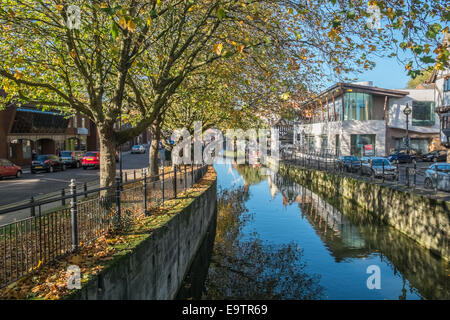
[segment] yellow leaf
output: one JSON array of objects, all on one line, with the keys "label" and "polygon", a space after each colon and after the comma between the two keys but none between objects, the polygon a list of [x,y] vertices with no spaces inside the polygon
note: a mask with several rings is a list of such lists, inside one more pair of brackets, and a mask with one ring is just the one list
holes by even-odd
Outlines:
[{"label": "yellow leaf", "polygon": [[213,50],[216,54],[220,56],[222,52],[223,48],[223,44],[221,43],[214,45]]},{"label": "yellow leaf", "polygon": [[130,32],[134,32],[136,29],[136,24],[131,20],[129,20],[128,23],[128,29]]},{"label": "yellow leaf", "polygon": [[76,53],[74,49],[72,49],[69,53],[72,58],[75,59],[76,57]]},{"label": "yellow leaf", "polygon": [[14,76],[14,78],[18,80],[22,78],[23,78],[23,73],[22,73],[19,71],[17,71]]},{"label": "yellow leaf", "polygon": [[102,2],[100,6],[100,8],[107,8],[107,6],[108,6],[106,2]]},{"label": "yellow leaf", "polygon": [[58,4],[56,7],[56,8],[58,11],[62,11],[63,9],[63,5],[62,4]]},{"label": "yellow leaf", "polygon": [[119,24],[123,29],[127,29],[127,22],[125,18],[125,17],[122,16],[119,20]]}]

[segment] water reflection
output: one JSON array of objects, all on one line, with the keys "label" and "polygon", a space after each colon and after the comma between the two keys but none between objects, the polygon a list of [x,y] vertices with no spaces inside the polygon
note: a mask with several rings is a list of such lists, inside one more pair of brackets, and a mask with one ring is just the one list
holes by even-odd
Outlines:
[{"label": "water reflection", "polygon": [[[309,189],[279,175],[256,167],[225,165],[216,165],[220,190],[216,233],[213,251],[209,251],[208,262],[191,269],[194,274],[202,269],[203,276],[196,276],[199,283],[194,285],[199,293],[183,297],[210,299],[425,299],[450,299],[448,264],[437,259],[410,239],[389,227],[378,224],[372,217],[359,214],[351,203],[344,201],[335,195],[317,195],[313,186]],[[366,267],[374,264],[380,266],[382,273],[382,290],[369,290],[366,285]]]},{"label": "water reflection", "polygon": [[294,243],[279,245],[274,245],[262,240],[256,232],[248,237],[243,237],[242,230],[247,224],[252,222],[253,215],[249,213],[245,206],[245,201],[249,198],[244,186],[233,190],[225,190],[219,198],[218,209],[217,233],[208,276],[205,285],[205,293],[204,298],[209,299],[315,299],[320,298],[322,289],[318,283],[319,277],[309,275],[304,271],[305,263],[302,259],[302,250]]},{"label": "water reflection", "polygon": [[[407,282],[424,298],[431,299],[450,299],[450,286],[448,271],[448,264],[434,256],[428,251],[420,247],[412,240],[390,227],[377,224],[373,219],[364,221],[354,210],[354,206],[350,202],[328,195],[328,200],[335,203],[335,207],[307,188],[277,174],[272,173],[268,180],[271,190],[275,189],[282,194],[284,201],[288,203],[298,202],[302,216],[306,217],[337,262],[351,258],[365,258],[371,255],[379,255],[380,259],[390,265],[393,269],[394,274],[400,274],[403,285],[399,299],[405,299]],[[345,215],[338,210],[344,211]]]}]

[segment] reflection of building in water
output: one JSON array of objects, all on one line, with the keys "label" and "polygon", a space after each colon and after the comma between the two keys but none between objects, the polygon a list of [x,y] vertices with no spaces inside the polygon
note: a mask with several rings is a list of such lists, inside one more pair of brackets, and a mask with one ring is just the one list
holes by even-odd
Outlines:
[{"label": "reflection of building in water", "polygon": [[[359,220],[355,222],[349,208],[343,205],[347,217],[335,207],[331,205],[310,190],[276,174],[272,174],[268,180],[270,189],[280,193],[290,204],[297,202],[301,210],[301,215],[305,217],[334,257],[338,262],[349,258],[363,258],[373,254],[379,254],[381,259],[391,265],[395,272],[400,271],[403,281],[408,280],[412,287],[416,288],[424,298],[431,299],[450,299],[450,282],[448,276],[448,264],[434,257],[428,250],[424,250],[413,241],[394,229],[387,226],[379,226],[369,222],[364,224]],[[405,294],[403,289],[399,294],[399,298],[404,298]]]},{"label": "reflection of building in water", "polygon": [[277,174],[273,174],[268,177],[269,188],[273,199],[278,192],[282,195],[284,203],[289,204],[297,202],[301,210],[302,214],[310,223],[324,243],[329,249],[334,257],[338,261],[348,258],[366,256],[371,253],[370,247],[368,248],[359,228],[351,223],[341,212],[321,198],[316,193]]}]

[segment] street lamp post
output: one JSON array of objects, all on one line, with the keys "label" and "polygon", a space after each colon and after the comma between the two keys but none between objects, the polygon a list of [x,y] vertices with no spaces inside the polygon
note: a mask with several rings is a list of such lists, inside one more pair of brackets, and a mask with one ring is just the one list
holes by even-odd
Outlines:
[{"label": "street lamp post", "polygon": [[410,152],[409,137],[409,115],[411,114],[412,110],[412,109],[407,102],[405,109],[404,108],[403,112],[406,116],[406,139],[407,153],[409,156]]}]

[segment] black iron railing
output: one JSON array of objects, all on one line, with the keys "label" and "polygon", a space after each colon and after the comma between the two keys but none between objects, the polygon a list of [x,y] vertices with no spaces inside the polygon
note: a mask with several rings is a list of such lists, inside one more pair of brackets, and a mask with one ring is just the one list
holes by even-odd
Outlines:
[{"label": "black iron railing", "polygon": [[[437,170],[429,172],[428,167],[419,166],[415,159],[411,163],[399,165],[398,163],[392,164],[390,168],[384,166],[380,167],[375,170],[371,165],[360,160],[356,161],[343,161],[335,154],[328,150],[324,150],[320,152],[311,152],[307,150],[302,150],[292,149],[290,150],[282,150],[280,153],[281,160],[292,165],[324,171],[336,173],[376,183],[381,183],[398,186],[408,190],[410,189],[420,193],[431,194],[437,194],[439,190],[444,195],[449,193],[448,188],[440,188],[440,186],[448,186],[450,183],[448,176],[439,174]],[[391,169],[393,165],[396,169]]]},{"label": "black iron railing", "polygon": [[[151,215],[153,209],[162,205],[169,199],[173,198],[196,183],[206,174],[208,166],[192,165],[176,167],[170,172],[162,172],[157,176],[148,176],[144,169],[139,178],[135,175],[123,183],[119,176],[115,187],[90,189],[79,188],[73,179],[67,193],[58,197],[36,201],[2,210],[0,214],[12,213],[25,211],[30,213],[30,217],[0,226],[0,288],[9,284],[37,269],[42,265],[77,250],[79,246],[92,241],[109,232],[113,223],[119,221],[125,212],[131,212],[138,214]],[[43,209],[53,205],[52,209]]]}]

